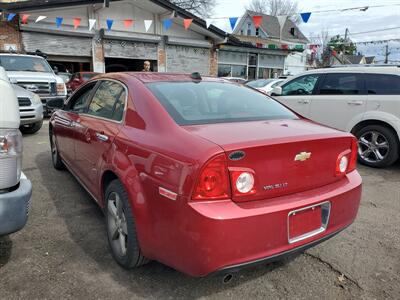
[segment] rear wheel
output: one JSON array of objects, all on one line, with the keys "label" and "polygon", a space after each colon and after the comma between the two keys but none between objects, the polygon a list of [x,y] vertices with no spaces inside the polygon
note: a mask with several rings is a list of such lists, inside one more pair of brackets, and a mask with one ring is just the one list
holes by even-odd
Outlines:
[{"label": "rear wheel", "polygon": [[372,167],[381,168],[389,166],[396,162],[399,157],[399,140],[393,131],[386,126],[378,125],[370,125],[361,129],[357,132],[355,134],[358,140],[359,149],[358,150],[358,159],[360,163]]},{"label": "rear wheel", "polygon": [[41,129],[43,124],[43,120],[40,121],[32,124],[26,125],[24,125],[20,127],[20,131],[23,133],[28,134],[33,134],[37,132]]},{"label": "rear wheel", "polygon": [[105,193],[106,205],[106,220],[108,240],[114,259],[123,267],[127,269],[138,267],[148,262],[148,260],[142,255],[137,237],[136,229],[134,219],[132,214],[128,196],[122,184],[119,180],[113,180],[108,186]]}]

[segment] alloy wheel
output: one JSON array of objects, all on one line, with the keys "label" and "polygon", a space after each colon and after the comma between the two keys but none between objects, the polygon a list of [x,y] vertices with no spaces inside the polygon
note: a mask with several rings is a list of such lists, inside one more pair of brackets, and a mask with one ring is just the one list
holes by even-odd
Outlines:
[{"label": "alloy wheel", "polygon": [[389,153],[390,147],[389,149],[389,144],[387,139],[384,135],[379,132],[375,131],[369,131],[360,136],[358,141],[359,147],[358,152],[360,157],[365,161],[371,163],[376,163],[381,161],[385,159]]},{"label": "alloy wheel", "polygon": [[122,201],[120,197],[117,193],[113,192],[109,195],[107,203],[108,223],[108,231],[111,243],[113,250],[117,255],[121,256],[125,256],[127,252],[128,235],[126,219]]}]

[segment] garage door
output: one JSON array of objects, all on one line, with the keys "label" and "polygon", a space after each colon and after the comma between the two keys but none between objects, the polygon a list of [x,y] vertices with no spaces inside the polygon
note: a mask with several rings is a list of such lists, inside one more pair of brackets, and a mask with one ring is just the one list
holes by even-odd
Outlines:
[{"label": "garage door", "polygon": [[140,59],[157,60],[157,56],[158,44],[154,43],[138,42],[127,41],[115,40],[104,40],[104,53],[105,57],[112,58],[117,58]]},{"label": "garage door", "polygon": [[205,48],[199,48],[195,47],[183,46],[167,45],[167,72],[174,72],[187,73],[198,72],[203,75],[209,75],[210,71],[210,50]]},{"label": "garage door", "polygon": [[34,52],[38,50],[50,55],[75,56],[86,56],[90,57],[92,50],[92,38],[79,37],[67,36],[51,34],[31,32],[22,32],[22,40],[25,51],[30,52]]}]

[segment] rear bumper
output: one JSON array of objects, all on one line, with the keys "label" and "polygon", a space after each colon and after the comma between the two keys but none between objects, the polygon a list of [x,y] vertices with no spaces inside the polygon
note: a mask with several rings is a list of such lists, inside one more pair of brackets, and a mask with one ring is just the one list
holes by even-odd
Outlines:
[{"label": "rear bumper", "polygon": [[31,182],[24,176],[26,175],[21,175],[21,179],[18,188],[12,192],[8,192],[0,194],[0,236],[10,234],[14,232],[18,231],[24,227],[26,223],[28,218],[31,195],[32,191],[32,187]]},{"label": "rear bumper", "polygon": [[[281,197],[264,200],[241,203],[236,203],[229,200],[204,202],[189,202],[188,209],[181,214],[168,207],[164,208],[164,213],[169,216],[168,220],[162,220],[158,219],[157,226],[161,233],[156,232],[154,236],[161,242],[156,249],[164,249],[156,252],[150,251],[149,258],[153,258],[173,267],[178,270],[193,276],[204,276],[218,271],[227,272],[239,269],[248,265],[276,260],[289,254],[303,250],[330,238],[351,224],[356,217],[361,197],[361,178],[357,171],[353,171],[339,182],[313,190]],[[326,202],[330,202],[330,214],[327,226],[324,231],[301,240],[289,243],[288,232],[288,214],[295,210]],[[188,199],[179,199],[186,202]]]}]

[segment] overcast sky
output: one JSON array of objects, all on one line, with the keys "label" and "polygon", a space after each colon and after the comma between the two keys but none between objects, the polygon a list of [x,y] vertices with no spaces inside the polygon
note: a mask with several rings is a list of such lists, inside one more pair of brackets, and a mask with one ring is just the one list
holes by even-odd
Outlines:
[{"label": "overcast sky", "polygon": [[[392,6],[377,8],[370,8],[364,12],[355,10],[342,12],[317,13],[313,13],[308,23],[300,25],[301,30],[309,37],[317,35],[323,30],[327,30],[331,35],[338,34],[344,34],[346,27],[350,32],[350,37],[354,42],[364,41],[400,38],[400,0],[350,0],[298,0],[300,12],[305,12],[365,6],[384,5],[390,5]],[[213,17],[238,17],[242,15],[247,4],[251,2],[250,0],[217,0],[218,5],[216,6]],[[379,59],[383,59],[384,45],[375,45],[364,46],[360,45],[359,48],[365,55],[377,55]],[[392,53],[389,58],[393,60],[400,60],[400,43],[396,42],[390,42],[389,46]],[[216,21],[216,25],[227,31],[230,31],[229,21],[221,19]],[[362,32],[389,28],[398,26],[398,29],[382,31],[371,33],[360,33]]]}]

